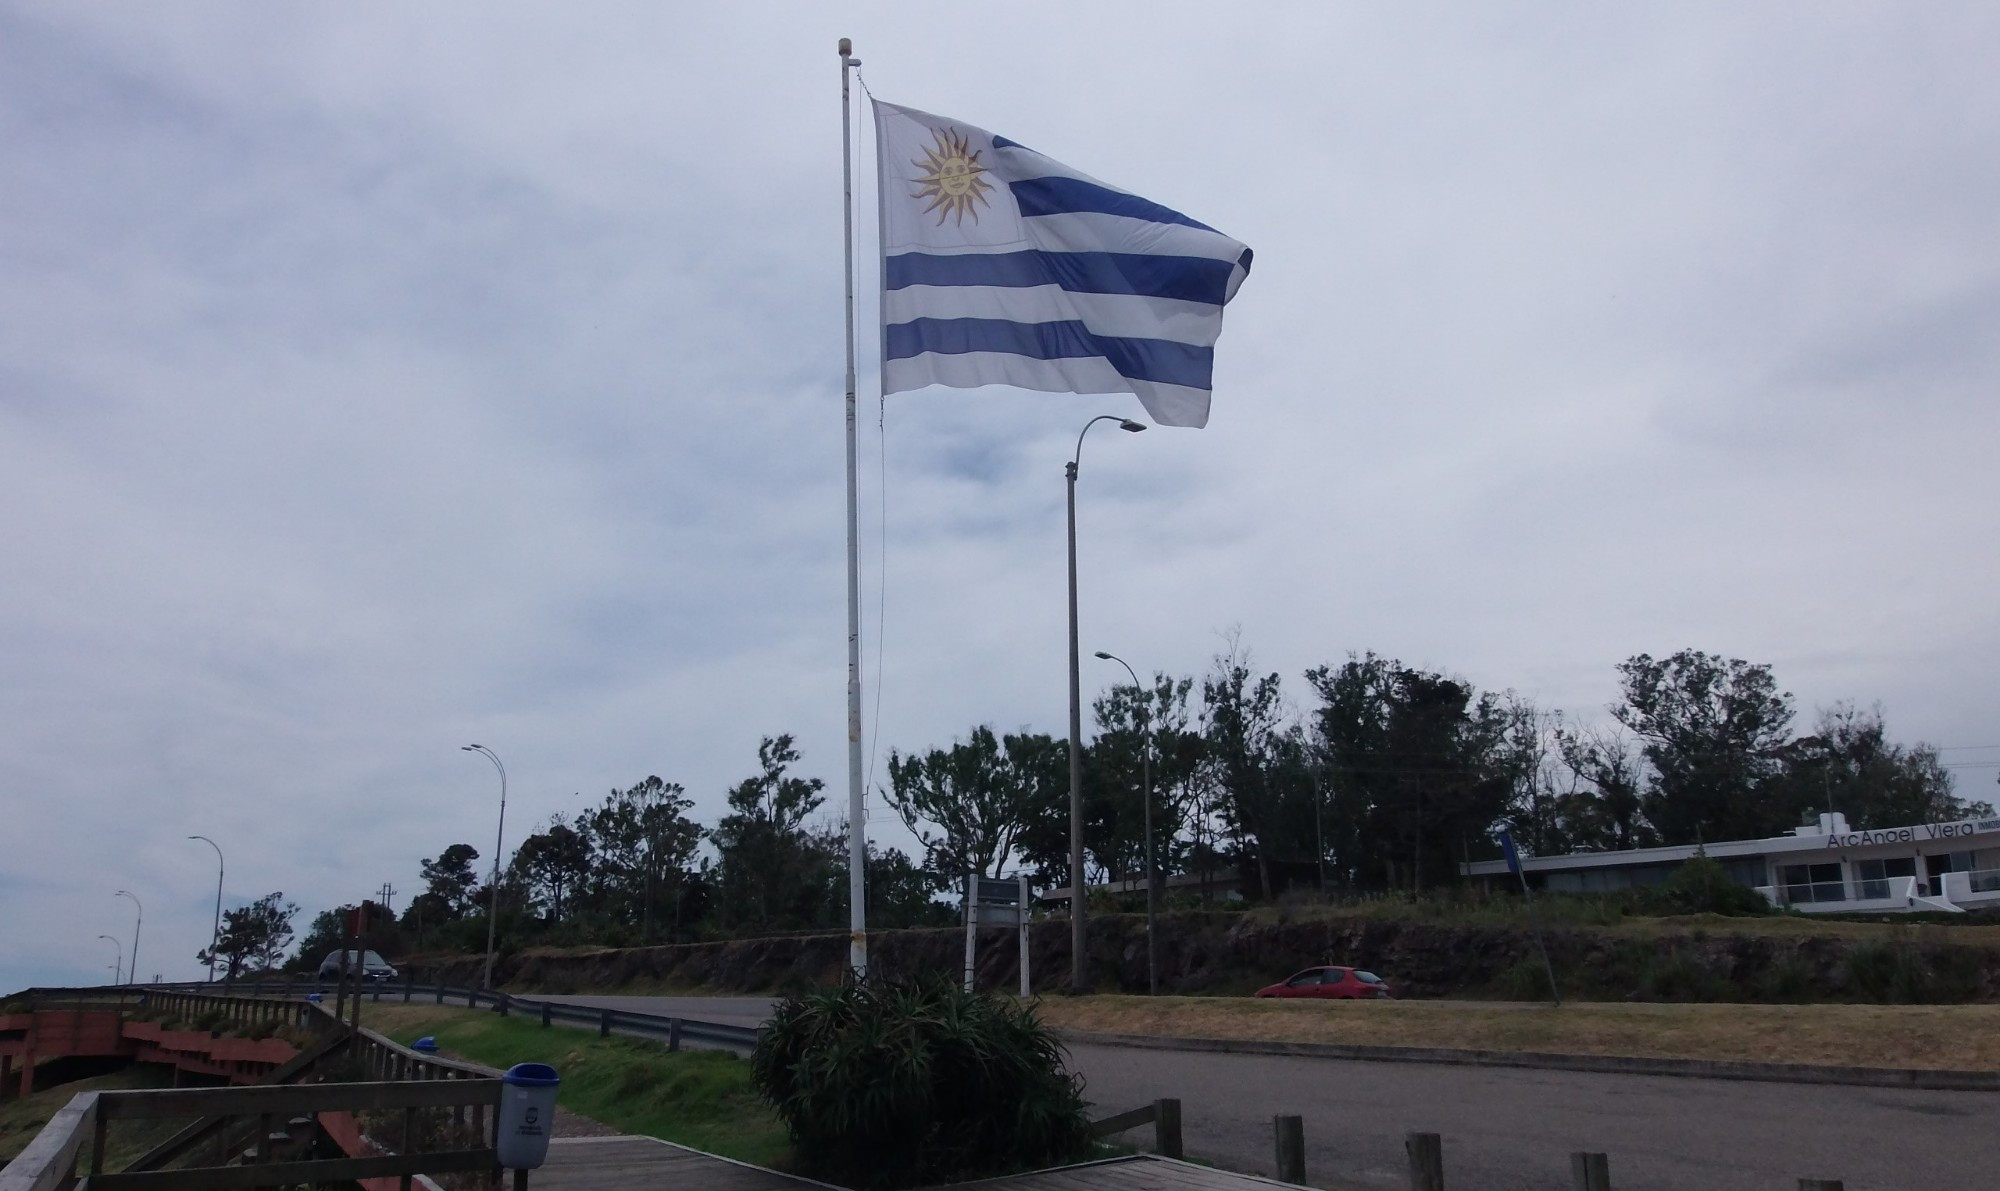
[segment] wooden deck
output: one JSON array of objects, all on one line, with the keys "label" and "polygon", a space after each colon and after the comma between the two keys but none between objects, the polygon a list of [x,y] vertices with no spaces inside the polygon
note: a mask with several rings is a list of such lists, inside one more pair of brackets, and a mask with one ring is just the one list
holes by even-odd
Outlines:
[{"label": "wooden deck", "polygon": [[[645,1136],[553,1138],[545,1165],[531,1175],[530,1191],[608,1191],[650,1187],[697,1188],[706,1191],[838,1191],[829,1184],[733,1161]],[[1266,1191],[1286,1184],[1150,1155],[1134,1156],[953,1185],[935,1191]]]},{"label": "wooden deck", "polygon": [[1255,1176],[1240,1174],[1147,1154],[959,1184],[938,1191],[1146,1191],[1261,1191],[1290,1185]]},{"label": "wooden deck", "polygon": [[711,1189],[718,1191],[824,1191],[829,1185],[737,1162],[648,1137],[644,1136],[552,1138],[545,1164],[530,1176],[530,1191],[608,1191],[650,1187]]}]

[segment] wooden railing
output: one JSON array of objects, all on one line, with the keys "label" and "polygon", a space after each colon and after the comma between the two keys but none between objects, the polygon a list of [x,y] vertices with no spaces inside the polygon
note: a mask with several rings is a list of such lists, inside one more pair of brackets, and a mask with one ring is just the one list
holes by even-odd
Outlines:
[{"label": "wooden railing", "polygon": [[[497,1070],[412,1050],[366,1028],[355,1029],[323,1005],[302,1000],[153,988],[112,994],[129,1008],[143,995],[145,1006],[193,1019],[215,1016],[245,1030],[270,1021],[299,1028],[318,1039],[261,1084],[219,1088],[81,1093],[54,1117],[21,1154],[0,1173],[0,1191],[66,1191],[70,1189],[180,1191],[399,1177],[408,1188],[414,1175],[486,1170],[497,1185],[500,1176],[493,1133],[502,1084]],[[320,1113],[402,1112],[401,1130],[391,1129],[396,1153],[328,1158],[309,1157],[322,1138]],[[194,1118],[193,1122],[119,1173],[104,1171],[107,1132],[113,1120]],[[349,1076],[358,1068],[362,1081],[292,1082],[327,1078],[329,1065],[345,1059]],[[38,1003],[55,1004],[92,990],[39,990]],[[456,1148],[426,1148],[426,1139],[442,1136]],[[87,1170],[80,1178],[76,1170],[89,1140]],[[516,1172],[515,1187],[526,1186],[525,1172]],[[206,1165],[186,1165],[205,1151]]]},{"label": "wooden railing", "polygon": [[[0,1175],[0,1191],[205,1191],[210,1188],[267,1187],[400,1176],[407,1180],[415,1175],[498,1170],[496,1151],[485,1137],[477,1147],[423,1150],[418,1111],[475,1108],[482,1117],[499,1103],[502,1085],[499,1079],[456,1079],[81,1093],[72,1100]],[[210,1164],[173,1169],[110,1173],[103,1170],[107,1136],[113,1120],[202,1118],[244,1122],[254,1130],[246,1150],[235,1139],[220,1145]],[[288,1157],[286,1151],[310,1153],[313,1113],[400,1110],[404,1113],[400,1153],[334,1158]],[[92,1141],[87,1174],[79,1180],[76,1167],[86,1139]]]}]

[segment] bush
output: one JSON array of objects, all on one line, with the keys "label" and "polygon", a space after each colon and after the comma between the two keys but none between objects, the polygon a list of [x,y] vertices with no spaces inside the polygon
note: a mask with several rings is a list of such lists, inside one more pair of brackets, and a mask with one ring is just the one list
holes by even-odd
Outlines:
[{"label": "bush", "polygon": [[1089,1138],[1078,1079],[1065,1070],[1056,1036],[1029,1010],[998,996],[965,993],[952,981],[932,975],[909,981],[852,982],[781,1002],[752,1057],[752,1083],[783,1119],[803,1170],[852,1187],[895,1188],[964,1180],[1068,1161],[1088,1154]]},{"label": "bush", "polygon": [[1668,912],[1682,914],[1712,914],[1732,916],[1770,915],[1775,910],[1761,893],[1731,879],[1719,863],[1704,854],[1698,853],[1678,867],[1667,882],[1651,892],[1651,898]]}]

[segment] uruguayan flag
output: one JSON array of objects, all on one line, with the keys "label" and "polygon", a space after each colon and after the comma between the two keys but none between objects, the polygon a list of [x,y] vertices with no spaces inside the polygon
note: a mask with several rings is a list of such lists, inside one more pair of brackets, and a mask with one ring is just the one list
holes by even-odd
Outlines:
[{"label": "uruguayan flag", "polygon": [[938,385],[965,389],[996,384],[1049,392],[1134,393],[1158,424],[1200,427],[1208,420],[1214,348],[1225,306],[1247,274],[1253,257],[1247,246],[1177,212],[1099,182],[1029,149],[965,123],[879,102],[873,104],[878,133],[883,269],[883,392],[891,393]]}]

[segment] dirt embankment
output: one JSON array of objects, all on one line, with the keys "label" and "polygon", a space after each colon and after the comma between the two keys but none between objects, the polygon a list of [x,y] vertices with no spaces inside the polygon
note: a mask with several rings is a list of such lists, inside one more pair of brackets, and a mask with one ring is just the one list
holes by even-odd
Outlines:
[{"label": "dirt embankment", "polygon": [[[1670,923],[1631,928],[1553,928],[1546,938],[1565,996],[1593,1000],[1939,1002],[2000,1001],[2000,947],[1981,939],[1961,941],[1946,927],[1895,928],[1871,937],[1801,932],[1737,933],[1722,919],[1710,925]],[[1236,913],[1186,912],[1162,915],[1158,923],[1158,963],[1162,993],[1243,993],[1315,963],[1341,963],[1375,969],[1405,997],[1498,996],[1531,999],[1546,994],[1546,980],[1532,935],[1518,928],[1336,917],[1275,923]],[[535,948],[500,956],[497,977],[510,988],[556,993],[639,987],[775,994],[837,979],[847,963],[847,937],[831,934],[622,949]],[[1145,921],[1138,915],[1102,915],[1091,920],[1091,970],[1100,991],[1143,992],[1146,986]],[[870,935],[872,965],[884,975],[963,970],[962,930],[881,931]],[[1070,952],[1066,920],[1035,923],[1030,936],[1030,967],[1037,991],[1058,992],[1068,984]],[[1011,990],[1018,982],[1018,943],[1013,931],[983,931],[978,964],[981,986]],[[417,979],[476,984],[480,958],[412,956],[405,965]]]}]

